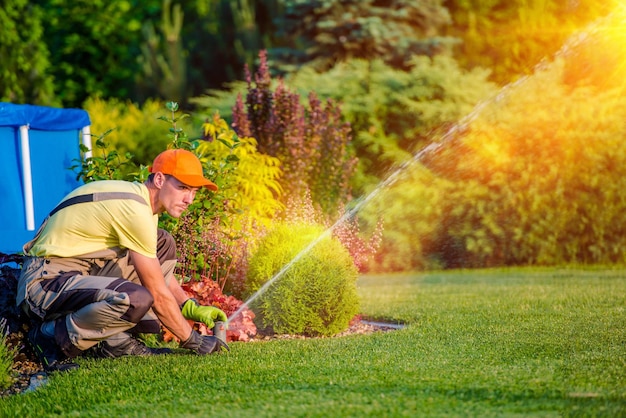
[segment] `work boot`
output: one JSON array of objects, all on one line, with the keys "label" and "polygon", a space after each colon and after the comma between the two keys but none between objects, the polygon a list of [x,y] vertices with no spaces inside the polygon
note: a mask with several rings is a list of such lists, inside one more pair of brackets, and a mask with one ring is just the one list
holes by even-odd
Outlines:
[{"label": "work boot", "polygon": [[53,337],[49,337],[43,334],[39,326],[35,326],[29,330],[28,339],[33,349],[43,366],[46,372],[50,372],[61,371],[61,372],[73,370],[79,368],[78,364],[67,361],[68,357],[63,353]]},{"label": "work boot", "polygon": [[168,348],[154,348],[148,347],[142,342],[127,334],[122,334],[127,337],[118,342],[120,338],[112,337],[111,340],[115,339],[115,345],[113,345],[107,340],[101,342],[95,349],[95,356],[102,358],[115,358],[129,355],[146,356],[169,354],[173,351]]}]

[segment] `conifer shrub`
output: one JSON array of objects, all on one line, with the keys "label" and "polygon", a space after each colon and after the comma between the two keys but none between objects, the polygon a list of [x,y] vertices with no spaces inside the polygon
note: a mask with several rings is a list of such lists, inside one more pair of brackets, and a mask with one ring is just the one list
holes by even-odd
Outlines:
[{"label": "conifer shrub", "polygon": [[338,240],[325,233],[322,227],[309,224],[283,223],[268,233],[261,241],[250,261],[247,279],[247,288],[250,295],[276,276],[275,281],[267,286],[251,304],[251,308],[255,311],[257,324],[261,329],[268,329],[279,334],[298,334],[312,336],[330,336],[347,329],[350,321],[359,311],[359,300],[356,288],[357,270],[349,253]]}]

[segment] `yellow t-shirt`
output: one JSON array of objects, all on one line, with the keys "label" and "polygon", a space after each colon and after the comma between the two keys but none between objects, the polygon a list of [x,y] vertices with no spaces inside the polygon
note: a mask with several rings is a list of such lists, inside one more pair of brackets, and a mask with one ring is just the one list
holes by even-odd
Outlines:
[{"label": "yellow t-shirt", "polygon": [[75,196],[103,192],[121,192],[137,194],[145,200],[145,204],[133,199],[114,199],[75,204],[61,209],[50,218],[40,236],[29,251],[28,255],[42,257],[75,257],[116,247],[123,249],[129,249],[151,258],[156,257],[158,216],[152,213],[148,189],[142,183],[111,180],[92,182],[79,187],[66,196],[63,201]]}]

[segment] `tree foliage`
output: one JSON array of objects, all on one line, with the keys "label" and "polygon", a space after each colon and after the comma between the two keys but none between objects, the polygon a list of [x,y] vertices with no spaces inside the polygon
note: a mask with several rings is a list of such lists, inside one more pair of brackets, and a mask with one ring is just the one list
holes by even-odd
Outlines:
[{"label": "tree foliage", "polygon": [[354,145],[360,166],[352,185],[361,193],[380,182],[387,175],[389,170],[407,161],[415,152],[435,139],[436,134],[466,115],[484,98],[496,93],[494,85],[487,81],[488,71],[482,70],[464,71],[448,56],[429,57],[413,57],[409,71],[396,70],[379,60],[370,61],[352,60],[336,65],[332,70],[321,74],[309,69],[303,69],[288,79],[289,84],[299,91],[311,85],[316,86],[316,93],[323,98],[330,98],[342,104],[342,113],[351,126],[355,136]]},{"label": "tree foliage", "polygon": [[[386,234],[391,230],[404,230],[403,236],[384,251],[385,265],[398,266],[402,261],[391,253],[402,244],[412,246],[414,254],[422,254],[406,261],[410,268],[427,262],[446,267],[467,267],[535,264],[592,263],[622,263],[626,261],[626,224],[623,217],[626,201],[623,196],[626,161],[626,132],[622,120],[626,117],[624,97],[624,63],[626,59],[626,38],[621,30],[626,20],[623,14],[607,19],[566,45],[552,62],[506,89],[446,136],[437,152],[429,154],[412,168],[407,180],[398,183],[384,199]],[[428,220],[428,225],[410,226],[400,218],[400,210],[404,218]],[[412,236],[418,237],[414,243],[405,240]]]},{"label": "tree foliage", "polygon": [[309,65],[319,71],[325,71],[340,62],[350,59],[379,59],[397,68],[406,68],[412,55],[425,55],[432,56],[447,49],[452,40],[438,36],[442,27],[450,23],[450,16],[439,0],[420,0],[416,1],[398,0],[352,0],[348,1],[330,0],[305,1],[301,0],[287,0],[284,14],[278,18],[283,37],[287,41],[285,47],[272,49],[269,53],[278,60],[292,66]]},{"label": "tree foliage", "polygon": [[563,44],[570,35],[596,19],[607,14],[621,6],[618,0],[599,1],[593,0],[564,1],[556,0],[489,0],[446,0],[444,4],[450,12],[454,23],[446,27],[444,33],[462,39],[456,51],[456,56],[462,66],[472,68],[476,66],[493,69],[492,80],[502,85],[515,80],[521,76],[531,74],[538,63],[545,59],[549,59]]},{"label": "tree foliage", "polygon": [[48,70],[55,80],[55,93],[65,106],[80,106],[84,100],[91,96],[116,97],[125,99],[133,96],[135,75],[138,71],[137,57],[140,53],[139,47],[142,37],[141,28],[143,20],[159,14],[160,0],[141,1],[129,0],[110,1],[106,0],[36,0],[34,3],[40,6],[45,12],[44,38],[50,55],[50,66]]},{"label": "tree foliage", "polygon": [[184,16],[180,3],[172,5],[172,0],[163,0],[160,25],[160,35],[156,32],[154,23],[149,20],[143,24],[142,29],[145,41],[141,46],[141,54],[138,58],[138,62],[142,71],[136,77],[138,88],[147,97],[163,97],[178,102],[186,101],[187,95],[185,90],[188,88],[186,66],[186,52],[183,47],[182,33]]},{"label": "tree foliage", "polygon": [[[147,99],[176,100],[184,104],[190,96],[199,95],[208,88],[217,88],[224,82],[241,78],[245,62],[252,64],[260,49],[267,46],[274,30],[272,19],[280,6],[274,0],[242,0],[235,2],[224,0],[194,0],[179,2],[164,0],[69,1],[65,0],[7,0],[2,14],[2,27],[15,29],[5,31],[5,39],[0,45],[7,48],[3,58],[3,70],[7,79],[6,89],[11,89],[12,95],[6,94],[7,100],[20,100],[20,84],[35,91],[22,99],[32,104],[78,107],[89,97],[115,98],[142,102]],[[23,23],[23,16],[29,16],[28,23]],[[15,61],[8,60],[15,53]]]},{"label": "tree foliage", "polygon": [[[4,2],[0,12],[0,56],[1,65],[0,74],[0,101],[5,101],[17,103],[38,103],[59,104],[53,96],[53,83],[48,74],[50,70],[49,55],[45,42],[44,32],[45,22],[44,14],[41,9],[27,0],[13,0]],[[28,15],[28,19],[23,18]]]},{"label": "tree foliage", "polygon": [[[414,54],[432,56],[449,51],[459,38],[464,41],[453,52],[463,68],[492,68],[494,81],[505,83],[530,72],[541,59],[552,54],[574,30],[619,7],[618,1],[599,2],[592,0],[560,2],[556,0],[529,1],[389,0],[342,1],[334,0],[303,1],[299,0],[142,0],[93,1],[43,0],[5,0],[1,15],[3,31],[2,49],[3,71],[1,82],[3,100],[20,101],[33,104],[78,107],[89,97],[115,98],[143,103],[146,99],[177,100],[182,104],[210,89],[220,89],[226,83],[243,78],[245,64],[252,67],[260,50],[269,49],[277,60],[297,62],[297,66],[308,63],[317,69],[327,69],[349,58],[379,59],[395,68],[407,69]],[[292,72],[296,66],[288,66],[281,69]],[[272,69],[280,67],[275,60]]]}]

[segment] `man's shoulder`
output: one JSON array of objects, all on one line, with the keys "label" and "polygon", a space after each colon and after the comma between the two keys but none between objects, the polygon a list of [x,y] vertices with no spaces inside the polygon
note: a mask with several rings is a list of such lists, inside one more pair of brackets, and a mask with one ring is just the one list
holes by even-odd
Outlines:
[{"label": "man's shoulder", "polygon": [[92,193],[109,192],[117,192],[134,193],[142,196],[146,194],[146,188],[143,184],[136,182],[132,182],[120,180],[100,180],[87,183],[78,187],[67,196],[70,197]]}]

